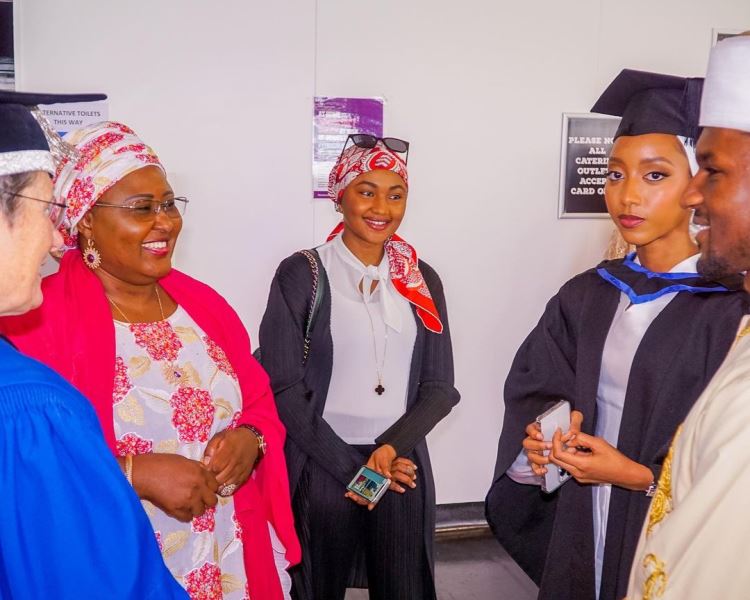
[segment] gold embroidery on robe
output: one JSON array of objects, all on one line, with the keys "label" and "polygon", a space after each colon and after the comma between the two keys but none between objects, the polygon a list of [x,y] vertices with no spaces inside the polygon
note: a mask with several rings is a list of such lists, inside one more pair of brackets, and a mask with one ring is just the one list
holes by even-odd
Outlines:
[{"label": "gold embroidery on robe", "polygon": [[750,334],[750,317],[746,314],[742,319],[740,323],[739,330],[736,336],[730,351],[734,350],[742,338]]},{"label": "gold embroidery on robe", "polygon": [[643,561],[643,568],[647,570],[651,567],[648,577],[644,582],[642,600],[652,600],[656,598],[660,598],[663,594],[666,588],[668,577],[665,570],[665,563],[653,554],[648,554]]},{"label": "gold embroidery on robe", "polygon": [[645,536],[650,537],[655,526],[662,521],[665,517],[672,509],[672,479],[671,475],[674,450],[682,428],[681,425],[677,430],[673,439],[666,457],[663,463],[661,473],[656,491],[652,499],[648,517],[648,524]]}]

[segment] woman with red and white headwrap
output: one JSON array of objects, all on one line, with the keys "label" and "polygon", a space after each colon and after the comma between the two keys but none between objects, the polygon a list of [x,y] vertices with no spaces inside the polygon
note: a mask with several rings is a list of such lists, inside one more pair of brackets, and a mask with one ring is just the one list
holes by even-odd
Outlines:
[{"label": "woman with red and white headwrap", "polygon": [[[396,232],[406,211],[408,176],[404,157],[408,143],[395,139],[354,134],[331,173],[328,194],[344,218],[323,246],[288,257],[278,268],[260,330],[263,363],[270,376],[280,416],[288,431],[286,448],[297,528],[303,548],[303,565],[292,574],[297,598],[334,600],[343,598],[347,587],[369,587],[371,599],[435,599],[433,548],[435,494],[425,436],[449,413],[460,397],[453,384],[453,359],[443,290],[439,277]],[[369,504],[346,488],[363,464],[393,481],[378,504]]]},{"label": "woman with red and white headwrap", "polygon": [[54,188],[56,200],[67,205],[63,227],[67,248],[58,273],[43,280],[44,302],[38,310],[0,324],[0,328],[28,354],[48,364],[77,387],[94,405],[107,441],[147,511],[168,568],[193,599],[288,599],[291,582],[285,568],[299,561],[299,546],[294,529],[283,449],[286,432],[277,415],[267,375],[251,355],[249,337],[235,312],[216,291],[172,268],[171,258],[181,229],[186,199],[175,196],[158,156],[127,127],[118,123],[100,123],[65,136],[78,152],[58,167]]}]

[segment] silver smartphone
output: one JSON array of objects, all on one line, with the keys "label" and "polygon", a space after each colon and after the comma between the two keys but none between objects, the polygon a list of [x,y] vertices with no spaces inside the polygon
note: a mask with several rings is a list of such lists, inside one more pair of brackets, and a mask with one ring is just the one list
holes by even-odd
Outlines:
[{"label": "silver smartphone", "polygon": [[348,486],[347,489],[368,501],[369,503],[376,504],[382,497],[388,489],[391,482],[391,480],[363,465],[359,470]]},{"label": "silver smartphone", "polygon": [[[564,435],[570,429],[570,415],[571,411],[569,402],[565,400],[561,400],[542,414],[537,417],[536,421],[540,426],[541,432],[545,441],[551,441],[554,435],[555,431],[559,428]],[[547,471],[543,478],[542,485],[542,490],[547,493],[551,493],[557,489],[571,477],[567,471],[552,463],[547,464]],[[544,456],[549,455],[550,450],[544,450]]]}]

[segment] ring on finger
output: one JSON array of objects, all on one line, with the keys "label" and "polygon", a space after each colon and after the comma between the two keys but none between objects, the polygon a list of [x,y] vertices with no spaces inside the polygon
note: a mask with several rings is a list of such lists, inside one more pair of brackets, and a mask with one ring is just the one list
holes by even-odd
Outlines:
[{"label": "ring on finger", "polygon": [[228,484],[224,484],[219,487],[217,491],[218,495],[224,497],[228,497],[234,494],[238,486],[235,484],[230,483]]}]

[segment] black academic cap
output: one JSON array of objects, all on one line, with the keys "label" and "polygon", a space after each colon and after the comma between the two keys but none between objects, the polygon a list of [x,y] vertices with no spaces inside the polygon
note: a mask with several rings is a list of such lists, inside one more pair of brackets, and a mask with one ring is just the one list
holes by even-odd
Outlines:
[{"label": "black academic cap", "polygon": [[45,93],[23,92],[6,91],[0,90],[0,105],[13,104],[18,104],[30,107],[40,105],[45,105],[62,103],[89,102],[98,101],[107,99],[106,95],[101,93],[81,94],[67,94]]},{"label": "black academic cap", "polygon": [[610,84],[592,108],[591,112],[623,117],[614,138],[624,135],[633,136],[651,133],[664,133],[696,139],[699,132],[698,122],[703,82],[703,78],[687,78],[628,69],[624,69]]},{"label": "black academic cap", "polygon": [[0,175],[7,175],[32,170],[51,170],[51,157],[46,157],[42,154],[49,151],[49,145],[43,129],[29,110],[40,104],[49,104],[96,101],[107,99],[105,94],[58,94],[0,91]]}]

